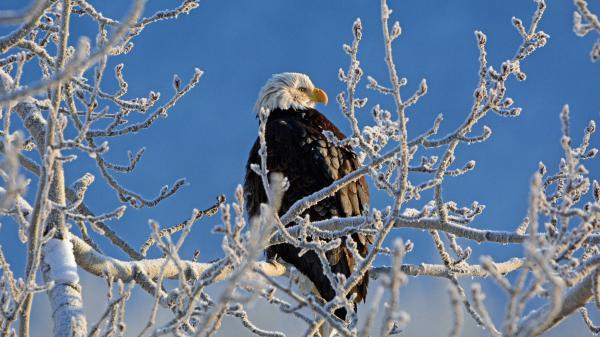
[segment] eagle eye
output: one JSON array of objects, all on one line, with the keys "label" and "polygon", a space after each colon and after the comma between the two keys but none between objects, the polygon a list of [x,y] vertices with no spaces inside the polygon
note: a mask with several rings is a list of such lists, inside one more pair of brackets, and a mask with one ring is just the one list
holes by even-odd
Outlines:
[{"label": "eagle eye", "polygon": [[307,88],[305,87],[299,87],[298,90],[302,92],[307,92]]}]

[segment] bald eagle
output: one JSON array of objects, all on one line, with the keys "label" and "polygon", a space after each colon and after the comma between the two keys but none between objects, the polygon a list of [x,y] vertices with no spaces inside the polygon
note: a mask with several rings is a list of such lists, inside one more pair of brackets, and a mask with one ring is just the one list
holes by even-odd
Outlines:
[{"label": "bald eagle", "polygon": [[[329,142],[322,132],[330,131],[339,139],[345,138],[344,134],[322,114],[314,108],[316,103],[327,103],[328,98],[324,91],[315,87],[307,75],[299,73],[283,73],[273,75],[261,89],[256,105],[258,112],[262,107],[270,112],[266,124],[267,164],[269,172],[280,172],[289,180],[289,186],[282,197],[279,215],[284,214],[294,202],[321,189],[357,169],[359,165],[356,155],[350,147],[340,147]],[[369,209],[369,191],[364,177],[347,185],[331,196],[321,201],[307,210],[303,215],[309,214],[311,221],[360,215],[364,209]],[[335,292],[324,272],[322,265],[315,251],[310,251],[299,257],[300,248],[287,243],[270,246],[266,250],[267,259],[280,259],[294,266],[311,281],[322,299],[329,301],[335,297]],[[258,138],[250,151],[247,164],[244,188],[248,215],[252,217],[258,215],[261,203],[267,203],[267,198],[260,177],[250,168],[251,164],[261,163],[258,151],[260,147]],[[326,253],[331,272],[349,276],[353,270],[356,262],[346,245],[347,237],[343,237],[341,246]],[[351,291],[349,296],[356,294],[354,301],[354,311],[359,302],[365,300],[368,286],[368,273],[360,281]],[[361,256],[366,256],[368,251],[369,238],[358,234],[352,234],[351,239],[355,241]],[[345,319],[347,310],[340,307],[335,313],[338,318]]]}]

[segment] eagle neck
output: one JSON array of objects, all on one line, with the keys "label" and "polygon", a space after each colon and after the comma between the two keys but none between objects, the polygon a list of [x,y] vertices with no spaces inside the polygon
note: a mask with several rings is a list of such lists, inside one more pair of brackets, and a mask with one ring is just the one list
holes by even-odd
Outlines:
[{"label": "eagle neck", "polygon": [[306,122],[311,122],[316,120],[320,120],[323,116],[315,109],[296,109],[292,108],[286,109],[279,109],[279,108],[271,111],[268,118],[268,122],[269,122],[281,119],[295,119]]}]

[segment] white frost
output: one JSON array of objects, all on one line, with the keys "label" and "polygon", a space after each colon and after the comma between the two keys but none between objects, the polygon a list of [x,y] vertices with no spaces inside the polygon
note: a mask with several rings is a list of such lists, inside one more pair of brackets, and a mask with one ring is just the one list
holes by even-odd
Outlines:
[{"label": "white frost", "polygon": [[420,213],[420,211],[416,209],[412,208],[407,208],[403,211],[402,215],[406,217],[414,217],[419,215]]},{"label": "white frost", "polygon": [[44,247],[44,260],[50,267],[50,278],[55,281],[55,284],[64,283],[79,283],[79,277],[77,273],[77,266],[73,252],[73,244],[68,240],[50,239]]}]

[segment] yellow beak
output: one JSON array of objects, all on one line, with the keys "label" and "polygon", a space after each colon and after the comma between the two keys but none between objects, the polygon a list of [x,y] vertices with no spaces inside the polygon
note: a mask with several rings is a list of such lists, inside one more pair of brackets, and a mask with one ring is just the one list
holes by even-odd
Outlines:
[{"label": "yellow beak", "polygon": [[321,89],[315,87],[310,95],[311,100],[312,100],[317,103],[324,103],[324,105],[327,105],[328,101],[328,97],[326,93]]}]

